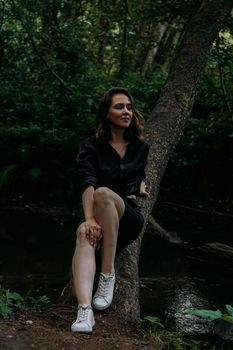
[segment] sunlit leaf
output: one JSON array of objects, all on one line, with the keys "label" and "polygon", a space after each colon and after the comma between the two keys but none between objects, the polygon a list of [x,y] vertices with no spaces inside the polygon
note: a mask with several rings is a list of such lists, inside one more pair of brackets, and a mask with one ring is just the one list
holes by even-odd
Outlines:
[{"label": "sunlit leaf", "polygon": [[233,307],[231,305],[227,304],[225,306],[227,311],[229,315],[233,317]]},{"label": "sunlit leaf", "polygon": [[196,309],[195,310],[191,310],[190,309],[189,314],[199,317],[206,318],[212,320],[218,319],[222,317],[222,312],[219,310],[213,311],[215,310]]}]

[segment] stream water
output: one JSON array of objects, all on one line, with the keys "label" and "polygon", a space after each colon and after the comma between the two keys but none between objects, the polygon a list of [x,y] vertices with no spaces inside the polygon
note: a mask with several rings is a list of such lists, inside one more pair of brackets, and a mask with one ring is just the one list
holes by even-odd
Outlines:
[{"label": "stream water", "polygon": [[[147,316],[157,316],[170,329],[181,331],[188,334],[197,335],[209,335],[212,331],[212,323],[205,320],[201,320],[189,315],[188,310],[192,308],[219,309],[223,311],[225,304],[233,305],[233,269],[217,263],[214,259],[197,254],[193,248],[205,242],[226,240],[232,235],[230,222],[218,226],[215,222],[209,229],[207,220],[202,218],[196,218],[195,226],[192,220],[186,220],[176,213],[175,219],[170,216],[168,221],[166,214],[161,216],[163,226],[176,231],[185,243],[180,245],[171,243],[146,231],[143,241],[140,259],[140,301],[142,317]],[[0,212],[0,285],[23,294],[30,292],[49,295],[51,299],[55,300],[68,280],[71,259],[73,252],[75,238],[76,220],[65,221],[48,217],[4,210]]]},{"label": "stream water", "polygon": [[152,238],[145,237],[142,249],[140,266],[141,286],[141,295],[142,315],[158,316],[169,328],[187,333],[196,335],[201,334],[209,334],[212,329],[212,323],[197,319],[189,315],[188,311],[191,309],[220,309],[225,312],[225,304],[233,305],[233,284],[232,273],[228,271],[221,271],[214,266],[191,255],[188,248],[183,249],[180,247],[169,244],[158,238],[154,238],[152,243]]}]

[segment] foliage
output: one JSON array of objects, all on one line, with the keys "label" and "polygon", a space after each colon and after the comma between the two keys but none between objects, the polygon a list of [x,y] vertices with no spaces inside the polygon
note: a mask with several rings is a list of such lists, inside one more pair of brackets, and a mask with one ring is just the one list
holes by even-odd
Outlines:
[{"label": "foliage", "polygon": [[148,329],[149,333],[154,333],[157,329],[164,328],[163,324],[160,321],[158,317],[152,316],[145,316],[141,321],[142,323],[145,322],[150,325]]},{"label": "foliage", "polygon": [[26,306],[32,310],[39,311],[45,310],[51,303],[50,299],[46,295],[42,295],[40,296],[35,297],[31,296],[27,296],[25,299],[25,302]]},{"label": "foliage", "polygon": [[10,292],[10,290],[8,290],[0,289],[0,317],[4,319],[11,318],[16,310],[21,308],[24,306],[24,302],[22,296],[15,292]]},{"label": "foliage", "polygon": [[[221,33],[224,39],[221,40],[220,58],[218,55],[216,45],[212,49],[196,99],[192,113],[180,142],[177,147],[170,160],[162,185],[162,192],[166,197],[166,187],[172,193],[176,201],[186,193],[186,200],[191,206],[195,206],[193,194],[199,195],[198,201],[207,206],[218,209],[219,211],[228,209],[231,213],[232,197],[232,188],[231,183],[233,142],[232,141],[232,113],[230,113],[225,99],[232,105],[232,75],[227,71],[232,68],[232,59],[229,63],[229,58],[233,56],[233,51],[232,40],[226,40],[226,33]],[[224,73],[225,91],[228,95],[224,97],[219,71],[219,64],[221,64]]]},{"label": "foliage", "polygon": [[12,292],[8,289],[0,288],[0,318],[7,319],[13,317],[16,311],[22,309],[29,308],[32,310],[40,311],[47,308],[50,304],[50,301],[48,297],[44,295],[35,297],[29,294],[24,297],[22,297],[19,293],[13,292]]},{"label": "foliage", "polygon": [[202,341],[198,341],[185,336],[180,332],[169,331],[165,329],[164,325],[160,322],[159,318],[151,316],[147,316],[143,318],[142,323],[147,323],[148,327],[146,331],[145,329],[143,332],[145,338],[151,337],[155,343],[156,349],[161,350],[196,350],[207,349],[208,343]]},{"label": "foliage", "polygon": [[233,324],[233,307],[230,305],[227,304],[225,305],[227,313],[223,313],[219,310],[214,310],[198,309],[190,310],[189,313],[190,314],[198,317],[205,318],[209,319],[213,321],[214,320],[221,319],[232,324]]},{"label": "foliage", "polygon": [[[0,161],[2,166],[0,170],[0,192],[3,200],[14,199],[55,201],[76,200],[75,158],[80,140],[94,132],[96,111],[100,97],[104,91],[112,86],[121,85],[129,89],[134,97],[138,107],[147,120],[165,82],[181,38],[188,22],[197,11],[202,1],[181,0],[160,2],[122,0],[109,2],[97,1],[68,1],[18,0],[5,2],[0,0],[0,26],[1,30],[0,43],[0,79],[5,83],[0,86]],[[220,34],[218,44],[213,47],[199,91],[193,113],[183,137],[170,163],[162,190],[168,188],[177,193],[191,190],[193,181],[199,180],[197,187],[201,183],[201,193],[206,193],[206,198],[214,198],[226,203],[229,199],[228,191],[232,158],[232,123],[230,114],[232,90],[232,63],[233,45],[231,20],[227,19],[224,29]],[[182,185],[173,187],[173,183]],[[187,178],[191,181],[182,181]],[[216,186],[219,192],[215,193]]]}]

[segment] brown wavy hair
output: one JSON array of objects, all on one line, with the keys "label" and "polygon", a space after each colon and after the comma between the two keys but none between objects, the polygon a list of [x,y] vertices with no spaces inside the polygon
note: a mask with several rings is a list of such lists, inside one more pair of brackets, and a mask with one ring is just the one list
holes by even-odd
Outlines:
[{"label": "brown wavy hair", "polygon": [[110,126],[109,122],[107,118],[108,112],[111,105],[113,96],[117,94],[123,94],[127,96],[131,102],[133,115],[132,120],[128,128],[125,129],[124,136],[126,140],[130,140],[134,138],[143,139],[144,137],[144,119],[140,113],[135,107],[134,101],[131,95],[126,88],[119,87],[112,87],[111,89],[104,93],[100,101],[99,107],[98,107],[96,123],[97,124],[96,131],[96,138],[101,139],[108,141],[111,139],[111,133]]}]

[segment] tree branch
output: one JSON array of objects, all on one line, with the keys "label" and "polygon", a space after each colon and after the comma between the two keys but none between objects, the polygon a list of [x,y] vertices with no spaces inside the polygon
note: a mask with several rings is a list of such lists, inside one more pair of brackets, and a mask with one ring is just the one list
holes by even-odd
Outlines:
[{"label": "tree branch", "polygon": [[233,218],[233,215],[228,214],[220,212],[214,211],[210,211],[197,208],[190,207],[185,205],[183,205],[176,203],[168,202],[164,202],[163,205],[165,206],[176,207],[191,211],[198,212],[204,214],[211,215],[222,216],[226,217]]},{"label": "tree branch", "polygon": [[67,85],[64,80],[60,77],[58,75],[50,66],[44,58],[40,53],[30,32],[25,28],[25,29],[27,33],[33,48],[36,54],[40,59],[47,69],[56,80],[62,85],[65,90],[67,86]]},{"label": "tree branch", "polygon": [[[45,66],[50,73],[62,86],[65,90],[67,89],[67,85],[65,81],[60,77],[58,75],[50,66],[48,63],[40,53],[37,47],[33,37],[28,29],[26,24],[24,22],[21,17],[16,15],[16,11],[14,11],[14,15],[20,22],[22,26],[25,30],[28,35],[30,41],[33,49],[36,54]],[[14,9],[16,8],[16,5],[14,0],[11,1]]]}]

